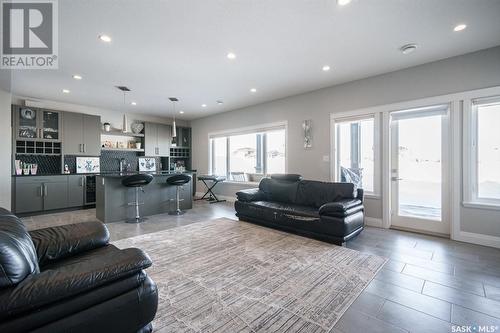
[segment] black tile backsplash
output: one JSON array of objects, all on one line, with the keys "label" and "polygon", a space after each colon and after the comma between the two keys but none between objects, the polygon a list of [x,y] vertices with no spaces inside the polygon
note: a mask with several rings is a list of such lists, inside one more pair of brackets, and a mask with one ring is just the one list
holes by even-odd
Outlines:
[{"label": "black tile backsplash", "polygon": [[37,174],[59,174],[62,172],[61,167],[61,156],[37,155],[28,155],[16,154],[15,159],[20,161],[24,163],[34,164],[38,164]]},{"label": "black tile backsplash", "polygon": [[[123,158],[129,166],[128,171],[138,171],[138,160],[139,156],[135,152],[109,151],[102,151],[100,158],[100,168],[101,172],[119,171],[119,164],[121,159]],[[67,164],[71,173],[76,173],[76,155],[66,155],[64,159],[64,163]],[[157,165],[160,166],[160,158],[157,158]]]}]

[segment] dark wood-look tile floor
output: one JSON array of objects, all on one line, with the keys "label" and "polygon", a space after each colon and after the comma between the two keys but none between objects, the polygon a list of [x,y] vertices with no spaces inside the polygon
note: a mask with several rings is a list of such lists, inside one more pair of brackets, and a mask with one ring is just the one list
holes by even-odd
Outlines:
[{"label": "dark wood-look tile floor", "polygon": [[[347,247],[360,251],[380,255],[389,259],[384,267],[337,323],[331,333],[386,332],[452,332],[452,325],[472,325],[493,326],[493,330],[488,332],[500,332],[500,300],[500,250],[492,248],[457,242],[441,238],[394,230],[389,230],[367,227],[358,237],[347,243]],[[209,204],[205,202],[196,202],[193,209],[180,216],[170,216],[165,214],[153,216],[141,224],[129,224],[120,222],[108,224],[112,241],[222,217],[235,218],[233,205],[229,203]],[[28,227],[32,229],[95,219],[95,210],[85,210],[23,218]]]}]

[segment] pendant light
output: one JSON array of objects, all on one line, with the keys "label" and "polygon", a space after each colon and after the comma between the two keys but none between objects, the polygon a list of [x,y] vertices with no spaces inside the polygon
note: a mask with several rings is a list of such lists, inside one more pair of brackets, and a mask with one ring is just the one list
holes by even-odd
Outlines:
[{"label": "pendant light", "polygon": [[170,97],[169,100],[172,102],[173,106],[173,114],[172,133],[172,145],[174,145],[175,146],[177,141],[176,125],[175,117],[176,113],[176,107],[175,109],[176,104],[174,103],[178,102],[178,99],[174,97]]}]

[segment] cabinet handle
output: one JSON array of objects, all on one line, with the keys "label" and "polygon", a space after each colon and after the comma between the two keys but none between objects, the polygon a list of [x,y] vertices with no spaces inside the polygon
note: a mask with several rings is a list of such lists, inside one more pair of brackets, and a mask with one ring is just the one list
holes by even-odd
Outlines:
[{"label": "cabinet handle", "polygon": [[39,188],[39,196],[42,197],[43,197],[43,186],[42,184]]},{"label": "cabinet handle", "polygon": [[44,184],[44,196],[48,196],[48,190],[47,185]]},{"label": "cabinet handle", "polygon": [[83,187],[84,185],[84,177],[82,177],[84,176],[80,177],[80,186]]},{"label": "cabinet handle", "polygon": [[85,154],[86,150],[86,144],[83,144],[83,151]]}]

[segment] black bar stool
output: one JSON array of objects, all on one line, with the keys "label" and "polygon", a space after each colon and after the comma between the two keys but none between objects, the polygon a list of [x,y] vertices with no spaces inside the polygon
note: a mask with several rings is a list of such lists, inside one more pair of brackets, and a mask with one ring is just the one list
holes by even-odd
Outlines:
[{"label": "black bar stool", "polygon": [[122,179],[122,185],[127,187],[131,187],[135,188],[135,202],[129,203],[127,204],[135,206],[136,215],[135,218],[126,220],[127,223],[138,223],[142,222],[146,220],[146,218],[141,218],[139,212],[139,189],[144,192],[143,186],[148,185],[154,179],[152,175],[148,174],[137,174],[129,176]]},{"label": "black bar stool", "polygon": [[176,199],[171,199],[171,201],[175,200],[176,202],[176,210],[174,211],[169,212],[170,215],[180,215],[184,214],[184,211],[180,210],[180,201],[183,201],[183,199],[180,199],[180,188],[191,180],[191,176],[184,174],[177,174],[167,178],[167,184],[169,185],[176,186]]}]

